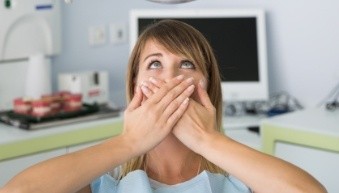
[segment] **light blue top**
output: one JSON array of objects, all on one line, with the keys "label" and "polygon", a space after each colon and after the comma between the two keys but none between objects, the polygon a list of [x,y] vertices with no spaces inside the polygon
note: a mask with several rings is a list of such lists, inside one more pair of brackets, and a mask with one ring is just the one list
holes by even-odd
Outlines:
[{"label": "light blue top", "polygon": [[145,172],[141,170],[138,170],[131,172],[122,179],[118,180],[107,174],[102,176],[91,183],[91,187],[92,193],[148,193],[213,193],[251,193],[251,190],[245,185],[237,179],[231,176],[227,176],[220,174],[216,174],[204,171],[195,177],[185,182],[174,185],[155,187],[151,185],[150,180]]}]

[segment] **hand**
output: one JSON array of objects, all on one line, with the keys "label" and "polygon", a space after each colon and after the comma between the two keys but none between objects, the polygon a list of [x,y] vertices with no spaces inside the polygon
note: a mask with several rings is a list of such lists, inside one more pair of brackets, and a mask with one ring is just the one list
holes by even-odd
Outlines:
[{"label": "hand", "polygon": [[[173,129],[174,135],[183,143],[188,147],[197,153],[200,150],[199,145],[203,137],[208,134],[216,134],[216,112],[215,108],[211,102],[207,93],[204,85],[201,80],[196,89],[197,95],[195,100],[190,100],[189,105],[186,111],[179,120]],[[149,88],[146,92],[143,92],[146,96],[148,98],[152,97],[152,95],[157,93],[162,86],[167,83],[163,81],[152,78],[150,78],[149,81],[146,81],[142,84]]]},{"label": "hand", "polygon": [[179,76],[172,79],[162,87],[158,89],[158,91],[141,104],[143,100],[143,92],[147,92],[148,88],[143,85],[137,86],[135,95],[124,113],[124,129],[122,135],[127,137],[132,144],[133,142],[135,149],[135,154],[140,155],[151,149],[161,142],[171,131],[174,126],[187,108],[189,99],[194,90],[193,79],[191,78],[183,80],[183,76]]},{"label": "hand", "polygon": [[213,134],[218,134],[216,127],[216,110],[210,100],[208,95],[206,91],[200,82],[196,89],[197,91],[197,95],[198,99],[194,100],[190,100],[189,105],[186,111],[180,119],[176,125],[173,130],[174,135],[184,144],[189,148],[195,152],[199,154],[203,155],[203,152],[199,152],[204,148],[200,148],[201,143],[206,136]]}]

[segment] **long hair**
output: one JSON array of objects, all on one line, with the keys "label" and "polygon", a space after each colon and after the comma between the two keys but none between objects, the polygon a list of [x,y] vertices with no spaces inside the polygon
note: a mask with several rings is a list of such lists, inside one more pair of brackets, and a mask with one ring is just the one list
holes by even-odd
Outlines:
[{"label": "long hair", "polygon": [[[175,20],[162,20],[148,26],[139,37],[129,59],[128,67],[127,71],[126,90],[127,101],[130,102],[134,95],[135,85],[139,69],[140,56],[148,40],[154,40],[163,46],[169,51],[174,54],[184,56],[193,61],[197,65],[198,65],[207,81],[207,92],[212,103],[216,109],[216,119],[218,132],[221,132],[222,110],[221,80],[218,67],[218,64],[212,49],[206,38],[197,30],[188,24]],[[145,156],[143,155],[133,159],[125,163],[122,168],[121,177],[132,171],[139,169],[143,169],[145,160]],[[216,173],[225,173],[224,171],[207,160],[203,158],[201,168]]]}]

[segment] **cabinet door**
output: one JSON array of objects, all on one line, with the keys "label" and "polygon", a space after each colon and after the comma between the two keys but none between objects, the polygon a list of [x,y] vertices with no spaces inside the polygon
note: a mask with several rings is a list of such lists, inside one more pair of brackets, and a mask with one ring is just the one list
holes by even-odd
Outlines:
[{"label": "cabinet door", "polygon": [[66,148],[61,148],[63,149],[59,149],[51,151],[40,153],[13,159],[7,160],[0,162],[0,187],[7,183],[10,179],[23,170],[37,163],[48,159],[54,157],[62,155],[66,153]]},{"label": "cabinet door", "polygon": [[326,188],[329,193],[339,192],[338,176],[339,172],[339,152],[334,152],[315,148],[286,143],[278,142],[276,145],[275,155],[285,160],[290,162],[307,171],[321,182]]}]

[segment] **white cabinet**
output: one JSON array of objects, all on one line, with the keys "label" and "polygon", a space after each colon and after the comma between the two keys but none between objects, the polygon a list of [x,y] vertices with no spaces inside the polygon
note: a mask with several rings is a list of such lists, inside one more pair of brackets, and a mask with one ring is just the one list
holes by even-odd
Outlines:
[{"label": "white cabinet", "polygon": [[324,185],[329,193],[335,193],[339,192],[338,176],[339,172],[339,111],[328,111],[323,108],[316,108],[314,109],[307,109],[279,116],[264,120],[261,125],[262,144],[262,148],[264,152],[281,158],[290,162],[296,165],[310,173]]},{"label": "white cabinet", "polygon": [[13,177],[20,172],[29,167],[35,164],[48,159],[62,155],[80,150],[97,144],[101,142],[102,141],[96,141],[94,142],[86,143],[78,145],[72,146],[50,151],[39,153],[12,159],[3,161],[0,162],[0,187],[4,185],[6,183]]},{"label": "white cabinet", "polygon": [[0,123],[0,186],[3,186],[10,179],[24,169],[32,165],[47,159],[65,154],[69,152],[73,152],[86,147],[94,145],[106,139],[121,133],[123,126],[123,121],[122,117],[114,117],[106,119],[101,119],[73,124],[58,126],[52,128],[33,131],[27,131]]},{"label": "white cabinet", "polygon": [[326,188],[329,193],[335,193],[339,192],[338,179],[339,175],[339,153],[310,147],[293,144],[279,142],[276,144],[275,155],[276,156],[294,164],[308,172],[319,180]]},{"label": "white cabinet", "polygon": [[0,163],[0,187],[7,183],[10,179],[23,170],[37,163],[51,158],[54,157],[62,155],[66,153],[66,148],[61,148],[63,149],[59,149],[41,153],[39,153],[27,156],[23,156],[18,158],[2,161]]}]

